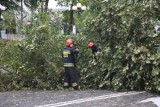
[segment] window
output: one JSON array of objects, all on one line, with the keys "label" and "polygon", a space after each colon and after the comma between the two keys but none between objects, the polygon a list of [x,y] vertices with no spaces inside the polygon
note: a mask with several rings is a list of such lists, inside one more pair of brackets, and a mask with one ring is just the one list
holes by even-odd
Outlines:
[{"label": "window", "polygon": [[14,29],[10,30],[6,29],[6,34],[16,34],[16,29]]}]

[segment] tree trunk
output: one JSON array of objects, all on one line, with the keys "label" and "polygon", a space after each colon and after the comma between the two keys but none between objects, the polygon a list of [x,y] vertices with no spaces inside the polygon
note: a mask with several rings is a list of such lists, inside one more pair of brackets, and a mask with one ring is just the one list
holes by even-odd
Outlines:
[{"label": "tree trunk", "polygon": [[44,13],[45,12],[47,12],[49,0],[46,0],[45,3]]}]

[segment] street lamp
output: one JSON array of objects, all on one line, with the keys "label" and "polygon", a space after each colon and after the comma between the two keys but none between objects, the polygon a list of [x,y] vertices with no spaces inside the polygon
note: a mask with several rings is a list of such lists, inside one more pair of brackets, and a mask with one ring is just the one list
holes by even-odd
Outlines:
[{"label": "street lamp", "polygon": [[70,25],[72,29],[71,30],[73,34],[76,34],[76,25],[75,27],[74,22],[73,11],[79,12],[78,13],[80,16],[80,13],[84,11],[85,9],[86,11],[86,6],[82,6],[82,4],[81,3],[77,3],[77,5],[73,5],[73,1],[72,3],[71,8],[71,16],[70,17],[71,23],[70,24],[72,25]]},{"label": "street lamp", "polygon": [[72,7],[73,10],[78,12],[79,14],[83,11],[86,10],[86,6],[82,6],[82,4],[81,3],[77,3],[77,5]]}]

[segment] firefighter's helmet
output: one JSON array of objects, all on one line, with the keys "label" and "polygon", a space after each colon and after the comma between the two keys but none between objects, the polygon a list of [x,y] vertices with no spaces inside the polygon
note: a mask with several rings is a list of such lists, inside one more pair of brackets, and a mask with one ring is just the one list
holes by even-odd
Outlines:
[{"label": "firefighter's helmet", "polygon": [[67,41],[66,39],[66,46],[71,46],[69,45],[74,44],[74,41],[72,39],[68,39]]},{"label": "firefighter's helmet", "polygon": [[87,46],[89,47],[87,48],[91,48],[95,45],[94,44],[93,42],[89,42]]}]

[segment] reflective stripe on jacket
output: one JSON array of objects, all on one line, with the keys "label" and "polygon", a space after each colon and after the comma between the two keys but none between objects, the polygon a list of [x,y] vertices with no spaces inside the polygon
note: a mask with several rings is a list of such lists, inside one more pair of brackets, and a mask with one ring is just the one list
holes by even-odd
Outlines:
[{"label": "reflective stripe on jacket", "polygon": [[64,63],[64,67],[74,67],[76,66],[72,63]]},{"label": "reflective stripe on jacket", "polygon": [[74,56],[77,56],[78,52],[78,51],[72,48],[67,46],[67,48],[66,46],[63,52],[64,66],[65,67],[75,67],[75,63],[76,57]]}]

